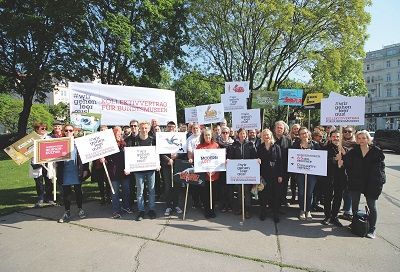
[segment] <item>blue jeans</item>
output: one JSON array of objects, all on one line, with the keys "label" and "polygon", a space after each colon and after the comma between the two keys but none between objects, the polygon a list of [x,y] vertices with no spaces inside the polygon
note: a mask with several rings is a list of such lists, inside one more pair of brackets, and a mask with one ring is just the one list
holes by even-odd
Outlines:
[{"label": "blue jeans", "polygon": [[305,185],[305,175],[303,174],[297,174],[297,178],[296,179],[298,187],[298,198],[299,202],[300,210],[305,211],[311,211],[312,197],[315,185],[317,181],[317,177],[314,175],[307,175],[307,182],[306,203],[306,209],[304,209],[304,205]]},{"label": "blue jeans", "polygon": [[352,215],[352,196],[351,192],[347,189],[345,189],[343,193],[343,206],[344,214]]},{"label": "blue jeans", "polygon": [[153,170],[149,170],[151,171],[146,171],[134,172],[135,177],[136,181],[136,192],[138,207],[138,211],[140,212],[144,212],[145,208],[144,207],[144,200],[143,196],[144,184],[146,178],[147,183],[147,187],[149,191],[149,209],[154,211],[155,207],[155,171]]},{"label": "blue jeans", "polygon": [[114,180],[113,179],[112,184],[115,194],[112,194],[112,204],[113,212],[121,213],[120,198],[120,186],[122,189],[122,200],[123,208],[125,209],[129,209],[130,205],[130,182],[128,177],[126,177],[120,180]]}]

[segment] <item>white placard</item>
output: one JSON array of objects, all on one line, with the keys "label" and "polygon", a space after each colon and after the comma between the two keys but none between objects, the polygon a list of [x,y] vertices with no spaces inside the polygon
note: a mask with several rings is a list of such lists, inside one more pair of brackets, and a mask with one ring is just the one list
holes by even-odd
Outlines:
[{"label": "white placard", "polygon": [[227,94],[221,94],[221,101],[224,106],[224,111],[226,112],[230,112],[238,110],[246,110],[247,108],[247,98],[245,94],[241,94],[229,93]]},{"label": "white placard", "polygon": [[156,135],[156,152],[159,154],[185,153],[187,153],[187,149],[186,132],[157,132]]},{"label": "white placard", "polygon": [[235,82],[225,82],[225,94],[231,93],[244,94],[245,94],[246,98],[248,98],[250,94],[249,87],[249,81],[237,81]]},{"label": "white placard", "polygon": [[107,129],[107,130],[91,134],[81,137],[75,139],[75,143],[79,153],[82,163],[86,163],[116,153],[120,151],[117,144],[113,131],[111,129]]},{"label": "white placard", "polygon": [[260,184],[260,165],[257,159],[248,159],[244,160],[228,160],[226,167],[226,184]]},{"label": "white placard", "polygon": [[197,111],[196,107],[191,107],[189,108],[185,108],[185,123],[198,123],[197,112]]},{"label": "white placard", "polygon": [[125,170],[128,172],[133,172],[151,170],[155,170],[160,168],[160,163],[159,156],[156,152],[156,146],[136,146],[134,147],[125,147],[124,153],[125,159]]},{"label": "white placard", "polygon": [[175,92],[168,90],[139,87],[99,84],[70,82],[68,86],[70,90],[70,114],[87,114],[91,113],[97,115],[101,120],[101,125],[127,125],[133,117],[138,120],[146,120],[157,119],[160,125],[166,125],[168,121],[176,121],[176,111]]},{"label": "white placard", "polygon": [[327,176],[327,150],[314,150],[292,149],[288,149],[288,172],[305,174],[309,174],[323,176]]},{"label": "white placard", "polygon": [[261,127],[260,114],[260,109],[252,109],[248,110],[236,111],[232,112],[232,127],[234,130],[238,130],[242,128],[246,130],[253,129],[260,129]]},{"label": "white placard", "polygon": [[224,121],[224,107],[222,103],[218,103],[216,104],[202,105],[196,107],[197,111],[197,116],[199,125],[200,124],[206,124],[222,122]]},{"label": "white placard", "polygon": [[340,95],[331,93],[330,98],[322,99],[321,103],[320,124],[323,125],[337,125],[341,126],[350,125],[364,125],[365,117],[365,97],[347,97]]},{"label": "white placard", "polygon": [[206,172],[225,171],[226,169],[226,164],[225,166],[226,158],[226,149],[195,149],[194,152],[194,171],[197,173]]}]

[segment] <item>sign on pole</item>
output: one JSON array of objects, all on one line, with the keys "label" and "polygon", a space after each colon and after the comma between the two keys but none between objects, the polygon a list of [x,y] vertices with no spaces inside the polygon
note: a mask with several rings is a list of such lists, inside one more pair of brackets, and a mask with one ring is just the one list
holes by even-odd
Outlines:
[{"label": "sign on pole", "polygon": [[31,159],[33,157],[34,147],[34,141],[41,138],[37,133],[33,131],[29,134],[4,149],[5,152],[12,158],[14,162],[20,165]]},{"label": "sign on pole", "polygon": [[260,184],[260,165],[257,159],[248,159],[244,160],[228,160],[226,168],[226,184]]},{"label": "sign on pole", "polygon": [[224,107],[222,103],[218,103],[216,104],[202,105],[196,107],[197,111],[197,116],[199,125],[200,124],[206,124],[222,122],[224,119]]},{"label": "sign on pole", "polygon": [[120,151],[119,149],[112,130],[108,128],[107,130],[91,134],[81,137],[75,139],[75,144],[78,150],[82,163],[85,163],[99,159],[118,152]]},{"label": "sign on pole", "polygon": [[252,108],[276,108],[278,105],[278,95],[279,95],[277,91],[264,91],[256,90],[258,91],[253,91],[252,102]]},{"label": "sign on pole", "polygon": [[306,109],[315,109],[320,108],[321,101],[323,97],[323,93],[311,93],[307,94],[303,102],[303,108]]},{"label": "sign on pole", "polygon": [[185,160],[176,159],[173,164],[174,168],[174,174],[173,178],[174,182],[180,184],[178,183],[183,182],[192,185],[200,186],[204,186],[206,181],[208,178],[206,174],[204,173],[196,173],[195,174],[194,169],[192,164]]},{"label": "sign on pole", "polygon": [[288,149],[288,172],[295,173],[307,174],[323,176],[327,176],[327,150],[314,150],[292,149]]},{"label": "sign on pole", "polygon": [[186,132],[157,132],[156,135],[156,148],[157,154],[162,154],[183,153],[187,153],[187,149]]},{"label": "sign on pole", "polygon": [[303,90],[301,89],[278,89],[279,94],[278,105],[281,106],[302,106],[303,94]]},{"label": "sign on pole", "polygon": [[260,109],[249,109],[251,110],[246,110],[236,111],[232,112],[232,126],[233,130],[238,130],[242,128],[246,130],[255,129],[260,129],[261,127],[260,113]]},{"label": "sign on pole", "polygon": [[196,173],[207,172],[226,171],[225,160],[226,162],[226,149],[195,149],[194,152],[194,170]]},{"label": "sign on pole", "polygon": [[73,142],[71,137],[64,137],[60,138],[55,138],[35,140],[34,143],[34,151],[33,164],[41,164],[51,162],[70,160],[71,158],[71,154],[73,147]]},{"label": "sign on pole", "polygon": [[242,94],[229,93],[227,94],[221,94],[221,101],[224,107],[224,111],[227,112],[232,112],[238,110],[246,110],[247,108],[247,99],[246,95]]},{"label": "sign on pole", "polygon": [[198,123],[197,112],[197,111],[196,107],[191,107],[189,108],[185,108],[185,123]]},{"label": "sign on pole", "polygon": [[234,82],[225,82],[225,94],[233,93],[238,94],[243,94],[248,98],[250,94],[249,85],[249,81],[238,81]]},{"label": "sign on pole", "polygon": [[135,172],[140,171],[155,170],[160,168],[159,156],[156,152],[156,146],[136,146],[134,147],[125,147],[124,153],[125,159],[125,170],[128,172]]}]

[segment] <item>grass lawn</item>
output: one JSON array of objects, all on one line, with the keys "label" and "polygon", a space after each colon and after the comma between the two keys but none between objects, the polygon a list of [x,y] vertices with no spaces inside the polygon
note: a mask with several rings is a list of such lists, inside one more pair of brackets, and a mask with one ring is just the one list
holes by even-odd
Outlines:
[{"label": "grass lawn", "polygon": [[[11,160],[5,152],[1,149],[0,154],[0,216],[31,207],[37,202],[37,196],[34,179],[28,176],[28,172],[29,162],[19,166]],[[84,183],[83,187],[84,201],[89,201],[97,199],[98,193],[97,183],[93,183],[89,180]]]}]

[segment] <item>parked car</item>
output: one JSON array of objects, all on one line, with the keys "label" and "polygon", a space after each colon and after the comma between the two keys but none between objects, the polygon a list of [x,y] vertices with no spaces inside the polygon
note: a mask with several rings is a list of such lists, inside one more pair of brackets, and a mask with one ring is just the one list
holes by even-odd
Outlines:
[{"label": "parked car", "polygon": [[370,137],[371,135],[372,141],[374,139],[375,131],[369,131]]},{"label": "parked car", "polygon": [[378,130],[375,132],[374,139],[373,143],[382,149],[387,149],[392,150],[398,153],[400,153],[400,131],[398,130]]}]

